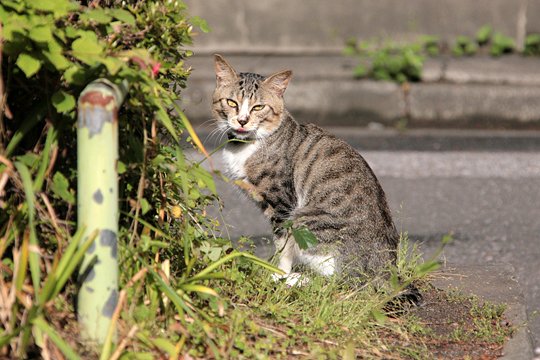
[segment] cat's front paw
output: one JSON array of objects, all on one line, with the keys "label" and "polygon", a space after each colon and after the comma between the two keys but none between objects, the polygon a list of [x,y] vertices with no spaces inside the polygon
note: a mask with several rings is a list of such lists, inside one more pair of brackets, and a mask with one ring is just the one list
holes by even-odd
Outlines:
[{"label": "cat's front paw", "polygon": [[290,287],[297,286],[303,286],[309,283],[309,279],[305,276],[299,273],[291,273],[287,274],[281,275],[276,274],[272,274],[272,279],[277,282],[278,281],[285,281],[286,285]]}]

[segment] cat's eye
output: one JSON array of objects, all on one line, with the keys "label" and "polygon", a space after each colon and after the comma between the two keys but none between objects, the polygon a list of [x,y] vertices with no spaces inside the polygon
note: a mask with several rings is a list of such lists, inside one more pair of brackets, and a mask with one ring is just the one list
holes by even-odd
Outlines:
[{"label": "cat's eye", "polygon": [[234,100],[228,99],[227,98],[227,103],[230,107],[237,108],[238,106],[238,105]]},{"label": "cat's eye", "polygon": [[254,111],[258,111],[262,110],[265,106],[266,105],[256,105],[252,107],[253,112]]}]

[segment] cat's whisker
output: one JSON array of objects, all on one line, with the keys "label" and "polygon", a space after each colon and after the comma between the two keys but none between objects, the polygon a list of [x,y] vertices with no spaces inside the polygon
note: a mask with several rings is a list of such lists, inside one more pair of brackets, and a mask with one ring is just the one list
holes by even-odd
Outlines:
[{"label": "cat's whisker", "polygon": [[213,137],[215,137],[220,131],[220,129],[216,127],[208,134],[207,135],[203,141],[204,145],[205,144],[209,141],[212,141]]},{"label": "cat's whisker", "polygon": [[213,124],[214,123],[222,119],[209,118],[211,119],[209,119],[204,121],[200,126],[202,128],[206,127]]},{"label": "cat's whisker", "polygon": [[215,141],[220,142],[226,132],[226,128],[220,127],[216,127],[207,135],[204,141],[205,143],[208,141],[213,142],[211,141],[217,140]]}]

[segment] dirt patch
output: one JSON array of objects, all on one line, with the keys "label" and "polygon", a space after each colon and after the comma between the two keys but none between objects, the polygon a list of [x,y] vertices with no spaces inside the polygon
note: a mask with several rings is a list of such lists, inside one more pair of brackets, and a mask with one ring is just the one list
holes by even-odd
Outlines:
[{"label": "dirt patch", "polygon": [[408,316],[416,317],[426,333],[421,335],[418,340],[424,344],[436,359],[496,359],[502,356],[503,345],[512,333],[512,326],[504,317],[504,306],[496,305],[482,302],[476,298],[466,297],[457,293],[439,290],[431,286],[426,286],[423,291],[424,301],[423,305],[412,310]]}]

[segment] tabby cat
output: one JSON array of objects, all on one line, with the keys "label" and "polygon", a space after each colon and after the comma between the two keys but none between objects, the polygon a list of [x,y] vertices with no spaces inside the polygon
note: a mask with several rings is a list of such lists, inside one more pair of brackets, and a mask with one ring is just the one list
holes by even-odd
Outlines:
[{"label": "tabby cat", "polygon": [[[213,95],[212,111],[218,126],[231,140],[224,149],[223,154],[229,176],[255,201],[272,223],[279,267],[286,273],[285,277],[293,284],[299,279],[299,273],[292,273],[293,265],[303,265],[322,275],[331,275],[337,272],[365,279],[379,277],[389,264],[395,264],[398,235],[390,214],[384,192],[369,165],[350,145],[313,124],[298,124],[285,108],[283,96],[292,75],[292,71],[282,71],[267,77],[252,73],[238,73],[219,55],[215,55],[215,66],[217,85]],[[284,226],[292,222],[293,228],[307,227],[318,239],[318,245],[302,251]]]}]

